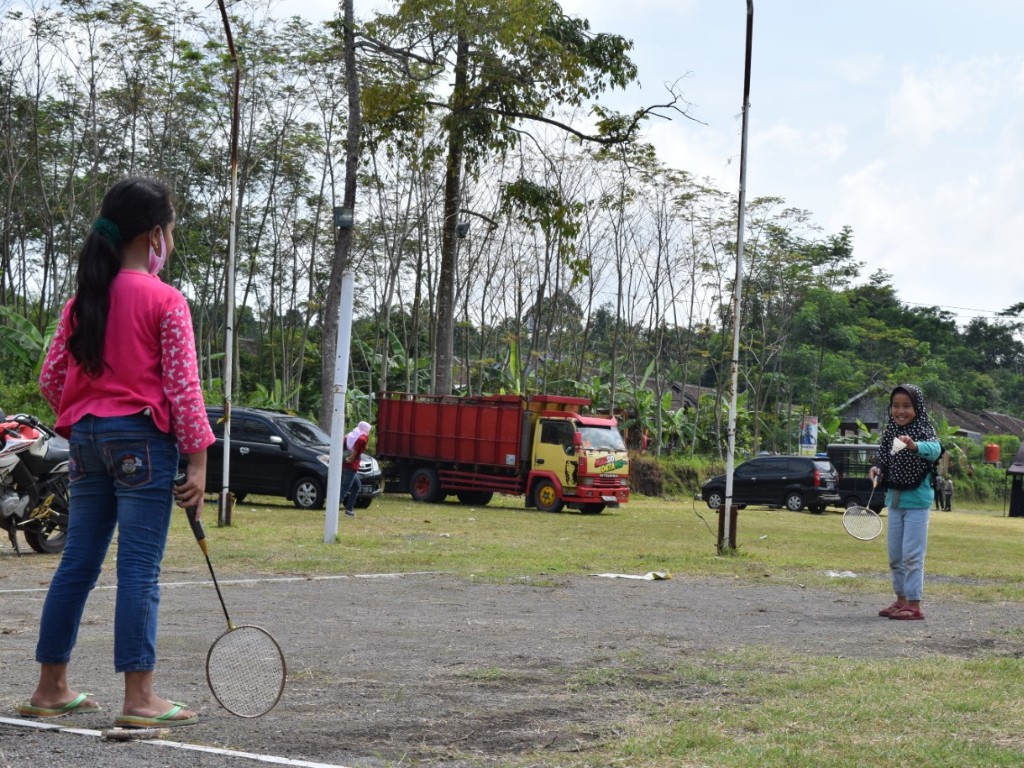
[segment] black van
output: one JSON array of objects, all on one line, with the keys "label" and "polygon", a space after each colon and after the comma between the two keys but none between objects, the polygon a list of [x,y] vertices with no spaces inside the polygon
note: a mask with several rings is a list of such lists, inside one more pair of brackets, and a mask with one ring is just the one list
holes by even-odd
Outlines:
[{"label": "black van", "polygon": [[[230,488],[239,502],[248,494],[255,494],[285,497],[301,509],[318,509],[324,506],[328,476],[330,436],[316,424],[302,417],[275,411],[232,406],[230,473]],[[217,441],[208,449],[207,493],[219,493],[223,470],[223,407],[207,405],[207,415]],[[374,498],[383,492],[382,476],[377,460],[364,452],[361,459],[359,471],[362,486],[356,507],[367,508]]]},{"label": "black van", "polygon": [[[827,458],[802,456],[762,456],[747,461],[734,468],[733,476],[733,501],[739,505],[756,504],[783,506],[792,511],[798,511],[806,506],[813,513],[823,513],[827,505],[839,505],[840,499],[837,489],[837,472]],[[701,495],[709,508],[716,509],[724,503],[726,475],[718,475],[707,480],[702,486]]]},{"label": "black van", "polygon": [[841,500],[839,506],[846,508],[856,505],[868,506],[870,500],[870,508],[877,513],[884,508],[887,489],[883,480],[872,495],[872,485],[869,474],[870,468],[877,463],[878,446],[874,444],[850,443],[834,443],[827,446],[827,456],[839,473],[838,489]]}]

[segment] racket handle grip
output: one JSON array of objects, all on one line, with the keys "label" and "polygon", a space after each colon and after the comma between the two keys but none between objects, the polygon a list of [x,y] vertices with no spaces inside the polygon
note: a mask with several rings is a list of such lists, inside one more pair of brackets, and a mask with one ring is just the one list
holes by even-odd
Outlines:
[{"label": "racket handle grip", "polygon": [[[205,539],[205,530],[202,522],[197,516],[197,506],[186,507],[186,515],[194,535],[197,541],[202,546]],[[175,477],[174,482],[176,486],[183,484],[186,479],[185,473],[179,472]]]}]

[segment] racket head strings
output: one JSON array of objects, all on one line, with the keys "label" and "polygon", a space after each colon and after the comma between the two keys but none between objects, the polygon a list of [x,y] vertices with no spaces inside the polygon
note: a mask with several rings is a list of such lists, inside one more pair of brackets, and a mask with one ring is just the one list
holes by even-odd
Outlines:
[{"label": "racket head strings", "polygon": [[241,625],[225,631],[210,647],[206,662],[207,681],[214,696],[223,707],[234,715],[245,718],[259,717],[267,713],[278,703],[284,690],[286,671],[284,655],[276,640],[263,628],[252,625]]},{"label": "racket head strings", "polygon": [[865,541],[875,539],[882,531],[882,521],[879,515],[866,506],[855,505],[846,509],[843,515],[843,525],[847,532],[855,538]]}]

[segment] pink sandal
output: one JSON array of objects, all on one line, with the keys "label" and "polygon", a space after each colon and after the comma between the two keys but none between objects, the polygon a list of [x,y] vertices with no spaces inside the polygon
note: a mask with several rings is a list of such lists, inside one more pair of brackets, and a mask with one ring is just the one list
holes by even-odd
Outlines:
[{"label": "pink sandal", "polygon": [[900,620],[923,620],[925,617],[920,608],[906,604],[894,612],[889,615],[889,619]]},{"label": "pink sandal", "polygon": [[893,614],[907,606],[908,604],[899,600],[895,600],[892,604],[885,608],[878,611],[878,615],[881,617],[891,618]]}]

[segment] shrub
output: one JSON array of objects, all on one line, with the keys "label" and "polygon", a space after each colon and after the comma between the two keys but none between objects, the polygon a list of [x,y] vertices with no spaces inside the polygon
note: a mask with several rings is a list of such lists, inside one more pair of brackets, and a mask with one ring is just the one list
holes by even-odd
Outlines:
[{"label": "shrub", "polygon": [[665,479],[662,468],[657,460],[649,455],[633,454],[630,458],[630,481],[631,491],[648,496],[663,496],[665,489]]}]

